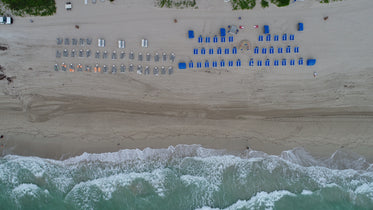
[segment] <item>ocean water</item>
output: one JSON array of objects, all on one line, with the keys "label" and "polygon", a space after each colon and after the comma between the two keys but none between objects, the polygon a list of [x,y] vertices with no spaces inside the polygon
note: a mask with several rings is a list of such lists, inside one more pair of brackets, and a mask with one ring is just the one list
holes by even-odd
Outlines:
[{"label": "ocean water", "polygon": [[168,209],[172,210],[195,209],[209,210],[214,209],[323,209],[373,209],[373,165],[367,162],[363,157],[339,151],[335,152],[329,159],[317,160],[301,148],[285,151],[279,156],[268,155],[259,151],[248,151],[238,155],[233,155],[221,150],[206,149],[198,145],[179,145],[165,149],[123,150],[112,153],[86,154],[60,161],[35,157],[27,157],[11,155],[0,158],[0,209],[147,209]]}]

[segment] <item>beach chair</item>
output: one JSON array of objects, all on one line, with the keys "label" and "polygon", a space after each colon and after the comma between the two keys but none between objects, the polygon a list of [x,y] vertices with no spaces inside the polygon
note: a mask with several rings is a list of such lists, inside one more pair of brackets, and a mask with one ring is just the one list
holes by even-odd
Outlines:
[{"label": "beach chair", "polygon": [[125,52],[123,51],[121,51],[120,55],[120,59],[124,59],[125,55]]},{"label": "beach chair", "polygon": [[84,56],[84,52],[81,48],[81,50],[79,50],[79,57],[83,57]]},{"label": "beach chair", "polygon": [[229,42],[233,42],[234,38],[233,36],[229,36]]},{"label": "beach chair", "polygon": [[143,60],[143,56],[141,52],[139,52],[138,55],[138,61],[142,61]]},{"label": "beach chair", "polygon": [[58,50],[56,50],[56,58],[60,58],[61,56],[61,52]]},{"label": "beach chair", "polygon": [[257,66],[262,66],[262,61],[260,60],[257,61]]},{"label": "beach chair", "polygon": [[[146,61],[150,61],[151,60],[151,56],[150,53],[147,53],[146,56]],[[198,50],[197,51],[198,53]]]},{"label": "beach chair", "polygon": [[201,48],[201,54],[203,54],[203,56],[206,52],[205,48]]},{"label": "beach chair", "polygon": [[279,39],[279,35],[274,35],[274,41],[278,41]]},{"label": "beach chair", "polygon": [[290,65],[293,66],[295,65],[295,60],[293,59],[290,60]]},{"label": "beach chair", "polygon": [[265,66],[270,66],[270,60],[268,59],[266,59],[265,64]]},{"label": "beach chair", "polygon": [[263,35],[259,35],[258,40],[259,41],[263,41]]},{"label": "beach chair", "polygon": [[72,41],[72,45],[77,45],[78,42],[77,39],[73,38]]},{"label": "beach chair", "polygon": [[281,61],[282,65],[282,66],[286,66],[286,62],[287,64],[286,59],[282,59],[282,63]]},{"label": "beach chair", "polygon": [[233,66],[233,61],[228,61],[228,66],[231,67]]},{"label": "beach chair", "polygon": [[254,54],[258,54],[259,52],[259,47],[256,46],[254,49]]},{"label": "beach chair", "polygon": [[134,65],[131,63],[129,66],[129,72],[133,72]]},{"label": "beach chair", "polygon": [[210,43],[210,37],[206,37],[205,40],[206,43]]},{"label": "beach chair", "polygon": [[113,51],[112,54],[112,60],[116,60],[117,59],[117,55],[116,51]]},{"label": "beach chair", "polygon": [[57,38],[57,45],[61,45],[63,43],[63,39],[61,38]]},{"label": "beach chair", "polygon": [[201,68],[202,65],[201,62],[197,62],[197,68]]},{"label": "beach chair", "polygon": [[241,66],[241,60],[239,58],[236,62],[236,66],[239,67]]},{"label": "beach chair", "polygon": [[262,48],[262,54],[266,54],[267,52],[267,48]]},{"label": "beach chair", "polygon": [[91,51],[92,50],[88,49],[86,51],[86,56],[87,58],[91,56]]},{"label": "beach chair", "polygon": [[194,48],[193,53],[195,55],[199,54],[198,53],[198,49],[196,48]]},{"label": "beach chair", "polygon": [[229,48],[225,48],[225,52],[224,50],[225,54],[229,54]]},{"label": "beach chair", "polygon": [[213,67],[217,67],[217,61],[213,61],[212,64]]},{"label": "beach chair", "polygon": [[298,65],[303,65],[303,58],[299,58],[298,63]]},{"label": "beach chair", "polygon": [[86,41],[87,45],[91,45],[92,41],[92,39],[91,38],[87,38]]},{"label": "beach chair", "polygon": [[156,65],[153,70],[153,74],[157,76],[159,72],[158,67]]},{"label": "beach chair", "polygon": [[107,59],[108,55],[108,52],[105,50],[103,53],[103,59]]},{"label": "beach chair", "polygon": [[279,64],[279,60],[274,60],[274,66],[278,66]]},{"label": "beach chair", "polygon": [[283,48],[281,47],[278,48],[278,53],[281,54],[283,53]]},{"label": "beach chair", "polygon": [[95,58],[98,59],[100,58],[100,51],[97,50],[95,54]]},{"label": "beach chair", "polygon": [[87,72],[91,72],[91,66],[87,65],[85,67],[85,71]]},{"label": "beach chair", "polygon": [[282,35],[282,41],[286,41],[287,39],[287,34],[286,33]]},{"label": "beach chair", "polygon": [[80,46],[84,46],[84,39],[82,38],[80,38],[79,41]]},{"label": "beach chair", "polygon": [[54,66],[54,70],[57,71],[59,70],[58,64],[55,64]]},{"label": "beach chair", "polygon": [[289,36],[289,40],[292,41],[294,41],[295,36],[293,35],[295,34],[290,34]]},{"label": "beach chair", "polygon": [[173,67],[171,65],[168,69],[168,73],[169,75],[173,74],[174,70],[173,72]]},{"label": "beach chair", "polygon": [[217,43],[218,42],[218,38],[219,37],[215,36],[213,38],[213,43]]},{"label": "beach chair", "polygon": [[142,75],[143,73],[143,69],[142,65],[138,65],[137,70],[137,74]]},{"label": "beach chair", "polygon": [[221,42],[224,43],[225,43],[225,36],[222,36],[221,38]]},{"label": "beach chair", "polygon": [[73,64],[70,64],[69,71],[70,72],[75,72],[75,68]]},{"label": "beach chair", "polygon": [[193,60],[192,62],[191,60],[188,64],[189,69],[190,68],[193,68],[194,66]]},{"label": "beach chair", "polygon": [[238,48],[234,47],[232,49],[232,54],[237,54],[237,49]]},{"label": "beach chair", "polygon": [[123,73],[125,72],[126,68],[124,64],[121,64],[120,68],[120,72]]},{"label": "beach chair", "polygon": [[146,66],[144,70],[144,75],[149,75],[150,74],[150,70],[149,66]]},{"label": "beach chair", "polygon": [[67,50],[68,49],[64,49],[63,51],[63,55],[64,57],[68,57],[68,53],[69,54]]},{"label": "beach chair", "polygon": [[299,47],[294,47],[294,53],[299,53]]},{"label": "beach chair", "polygon": [[222,50],[221,47],[218,47],[217,52],[217,54],[222,54]]},{"label": "beach chair", "polygon": [[203,41],[203,39],[201,35],[198,37],[198,43],[202,43]]},{"label": "beach chair", "polygon": [[162,60],[165,62],[167,59],[167,54],[164,52],[162,55]]},{"label": "beach chair", "polygon": [[62,63],[61,66],[62,71],[66,71],[65,72],[67,71],[67,67],[65,63]]},{"label": "beach chair", "polygon": [[209,62],[210,61],[206,60],[204,66],[206,67],[204,68],[209,68]]},{"label": "beach chair", "polygon": [[129,54],[129,59],[133,60],[134,58],[134,52],[132,50]]},{"label": "beach chair", "polygon": [[156,62],[160,61],[159,60],[159,54],[157,53],[155,53],[154,60]]},{"label": "beach chair", "polygon": [[271,54],[274,54],[274,47],[272,45],[269,50],[270,55]]},{"label": "beach chair", "polygon": [[70,43],[70,42],[69,38],[65,38],[65,42],[64,40],[65,45],[69,45]]},{"label": "beach chair", "polygon": [[253,66],[254,64],[254,60],[251,58],[249,62],[249,66]]},{"label": "beach chair", "polygon": [[164,66],[161,66],[161,73],[162,75],[166,74],[166,71]]},{"label": "beach chair", "polygon": [[112,65],[111,72],[113,74],[115,74],[117,71],[116,65]]},{"label": "beach chair", "polygon": [[210,55],[214,54],[214,52],[213,48],[211,48],[210,47],[209,52]]},{"label": "beach chair", "polygon": [[291,53],[291,47],[289,46],[287,46],[286,51],[286,53]]},{"label": "beach chair", "polygon": [[175,54],[173,52],[172,54],[171,52],[170,57],[171,62],[174,62],[175,58]]},{"label": "beach chair", "polygon": [[225,62],[226,61],[222,60],[220,62],[220,67],[225,67]]},{"label": "beach chair", "polygon": [[269,34],[267,35],[266,36],[266,40],[267,42],[271,41],[271,35]]},{"label": "beach chair", "polygon": [[108,71],[108,67],[105,65],[103,65],[103,73],[107,73]]},{"label": "beach chair", "polygon": [[72,49],[71,52],[71,57],[75,57],[75,49]]}]

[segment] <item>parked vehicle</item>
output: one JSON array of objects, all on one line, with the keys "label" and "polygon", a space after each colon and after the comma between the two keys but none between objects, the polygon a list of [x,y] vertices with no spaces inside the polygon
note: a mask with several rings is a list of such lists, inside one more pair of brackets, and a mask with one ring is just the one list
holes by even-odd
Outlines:
[{"label": "parked vehicle", "polygon": [[13,24],[13,18],[9,16],[2,16],[4,17],[0,17],[0,24]]}]

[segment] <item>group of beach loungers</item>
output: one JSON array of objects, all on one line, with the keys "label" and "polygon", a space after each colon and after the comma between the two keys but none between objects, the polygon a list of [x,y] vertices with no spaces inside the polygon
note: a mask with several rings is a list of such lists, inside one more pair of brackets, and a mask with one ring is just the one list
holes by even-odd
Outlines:
[{"label": "group of beach loungers", "polygon": [[[220,41],[221,43],[225,43],[226,41],[226,36],[220,36],[220,40],[218,36],[212,36],[214,37],[207,36],[204,38],[200,35],[197,40],[198,40],[198,43],[210,43],[212,39],[213,44],[214,43],[218,43]],[[228,42],[232,42],[234,41],[234,37],[233,36],[229,36],[228,38]]]},{"label": "group of beach loungers", "polygon": [[149,65],[145,66],[139,65],[129,64],[127,69],[126,65],[123,64],[119,65],[101,65],[97,64],[93,66],[89,65],[84,66],[81,64],[76,65],[72,64],[66,65],[68,64],[62,63],[61,65],[57,64],[54,65],[54,70],[56,71],[71,72],[84,72],[105,73],[109,73],[114,74],[118,72],[123,73],[127,72],[125,71],[131,72],[135,72],[140,75],[151,75],[149,74],[158,75],[163,75],[167,74],[170,75],[174,73],[173,65],[168,67],[162,66],[160,67],[156,66],[152,68]]},{"label": "group of beach loungers", "polygon": [[[284,50],[283,51],[283,47],[279,47],[275,48],[272,46],[271,46],[268,48],[264,47],[260,48],[257,46],[253,49],[254,54],[267,54],[267,50],[269,54],[273,54],[277,53],[278,54],[282,54]],[[299,48],[298,46],[292,47],[290,45],[286,47],[285,50],[286,53],[299,53]]]},{"label": "group of beach loungers", "polygon": [[75,38],[69,39],[71,38],[57,38],[57,45],[62,45],[62,44],[66,45],[70,45],[70,43],[73,45],[78,45],[79,42],[79,45],[84,46],[85,44],[87,45],[91,45],[92,43],[92,39],[90,38],[78,38],[80,39]]},{"label": "group of beach loungers", "polygon": [[242,64],[240,59],[234,60],[236,61],[231,60],[227,61],[227,62],[223,59],[219,61],[213,60],[215,61],[211,61],[211,65],[210,67],[210,62],[209,60],[205,60],[204,62],[199,61],[195,62],[191,60],[190,62],[189,60],[188,66],[190,69],[197,68],[207,68],[214,67],[212,68],[219,67],[231,67],[235,66],[237,67],[241,67]]},{"label": "group of beach loungers", "polygon": [[[249,58],[249,66],[259,66],[259,67],[264,65],[265,66],[287,66],[287,62],[288,60],[284,58],[285,59],[278,60],[280,59],[264,59],[266,60],[257,59],[255,63],[255,61],[252,57],[250,60]],[[290,66],[294,66],[297,64],[298,66],[302,66],[304,62],[303,59],[304,58],[298,58],[297,60],[295,59],[289,59],[289,62]]]},{"label": "group of beach loungers", "polygon": [[[260,42],[264,41],[264,36],[265,36],[265,41],[270,42],[268,41],[272,41],[272,39],[271,34],[266,34],[268,35],[260,35],[258,37],[258,41]],[[282,35],[281,39],[282,41],[286,41],[288,40],[288,36],[286,33]],[[295,39],[295,35],[294,34],[290,34],[289,36],[289,40],[292,41],[296,40]],[[279,41],[280,39],[279,40],[280,35],[274,35],[273,37],[273,41]]]}]

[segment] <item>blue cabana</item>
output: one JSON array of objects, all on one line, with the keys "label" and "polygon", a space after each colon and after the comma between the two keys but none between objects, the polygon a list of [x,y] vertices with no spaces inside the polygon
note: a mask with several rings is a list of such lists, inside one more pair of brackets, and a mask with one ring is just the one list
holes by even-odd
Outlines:
[{"label": "blue cabana", "polygon": [[216,43],[218,42],[218,37],[216,36],[213,37],[213,42]]},{"label": "blue cabana", "polygon": [[278,52],[279,54],[283,53],[283,48],[281,47],[278,48]]},{"label": "blue cabana", "polygon": [[237,54],[237,49],[238,48],[234,47],[232,49],[232,54]]},{"label": "blue cabana", "polygon": [[264,25],[264,34],[268,34],[270,32],[269,27],[268,25]]},{"label": "blue cabana", "polygon": [[240,67],[241,65],[241,60],[239,58],[236,62],[236,66]]},{"label": "blue cabana", "polygon": [[180,62],[178,65],[179,69],[186,69],[186,63],[184,62]]},{"label": "blue cabana", "polygon": [[266,59],[265,64],[265,66],[270,66],[270,60],[268,59]]},{"label": "blue cabana", "polygon": [[197,68],[201,68],[202,65],[201,62],[197,62]]},{"label": "blue cabana", "polygon": [[225,41],[225,36],[222,36],[221,38],[221,42],[224,43]]},{"label": "blue cabana", "polygon": [[316,59],[308,59],[307,62],[307,66],[312,66],[316,64]]},{"label": "blue cabana", "polygon": [[295,60],[293,59],[290,60],[290,65],[293,66],[295,65]]},{"label": "blue cabana", "polygon": [[303,31],[303,23],[299,22],[298,25],[298,31]]},{"label": "blue cabana", "polygon": [[228,61],[228,66],[231,67],[233,66],[233,61]]},{"label": "blue cabana", "polygon": [[207,59],[205,62],[205,68],[209,68],[209,61]]},{"label": "blue cabana", "polygon": [[260,60],[257,61],[257,66],[262,66],[262,61]]},{"label": "blue cabana", "polygon": [[274,54],[274,47],[272,45],[269,50],[270,55],[271,54]]},{"label": "blue cabana", "polygon": [[259,41],[263,41],[263,35],[259,35],[258,40]]},{"label": "blue cabana", "polygon": [[282,40],[285,41],[287,40],[287,34],[286,33],[282,35]]},{"label": "blue cabana", "polygon": [[206,37],[205,40],[206,43],[210,43],[210,37]]},{"label": "blue cabana", "polygon": [[303,58],[299,58],[298,63],[298,65],[303,65]]},{"label": "blue cabana", "polygon": [[203,41],[203,39],[201,35],[198,37],[198,43],[202,43]]},{"label": "blue cabana", "polygon": [[234,39],[233,36],[229,36],[229,42],[233,42]]},{"label": "blue cabana", "polygon": [[217,52],[217,54],[222,54],[222,50],[221,47],[218,47]]},{"label": "blue cabana", "polygon": [[262,48],[262,54],[266,54],[267,50],[266,48]]},{"label": "blue cabana", "polygon": [[193,54],[197,55],[195,54],[198,54],[198,49],[196,48],[194,48],[193,53]]},{"label": "blue cabana", "polygon": [[271,41],[271,35],[269,34],[267,35],[266,36],[266,41]]},{"label": "blue cabana", "polygon": [[189,29],[188,34],[189,39],[193,39],[194,37],[194,31],[192,30],[190,30]]},{"label": "blue cabana", "polygon": [[217,67],[217,61],[213,61],[212,64],[213,67]]},{"label": "blue cabana", "polygon": [[282,59],[282,66],[286,66],[286,59]]},{"label": "blue cabana", "polygon": [[229,48],[225,48],[225,52],[224,50],[225,54],[229,54]]},{"label": "blue cabana", "polygon": [[210,48],[209,50],[209,54],[214,54],[214,52],[213,48]]},{"label": "blue cabana", "polygon": [[194,66],[194,65],[193,61],[190,61],[189,64],[189,68],[193,68]]},{"label": "blue cabana", "polygon": [[291,47],[289,45],[286,49],[286,53],[291,53]]},{"label": "blue cabana", "polygon": [[251,58],[249,62],[249,66],[253,66],[254,64],[254,60]]},{"label": "blue cabana", "polygon": [[279,64],[279,60],[274,60],[274,66],[278,66]]},{"label": "blue cabana", "polygon": [[299,47],[294,47],[294,53],[299,53]]},{"label": "blue cabana", "polygon": [[223,67],[225,66],[225,61],[223,60],[220,61],[220,66]]},{"label": "blue cabana", "polygon": [[206,52],[205,48],[201,48],[201,54],[205,54]]},{"label": "blue cabana", "polygon": [[293,41],[295,37],[294,34],[290,34],[289,36],[289,40]]},{"label": "blue cabana", "polygon": [[279,35],[274,35],[274,41],[278,41],[279,39]]},{"label": "blue cabana", "polygon": [[259,49],[260,48],[256,47],[254,49],[254,54],[258,54],[259,53]]},{"label": "blue cabana", "polygon": [[224,37],[226,34],[226,29],[224,28],[220,28],[220,36]]}]

